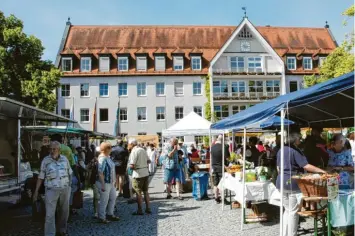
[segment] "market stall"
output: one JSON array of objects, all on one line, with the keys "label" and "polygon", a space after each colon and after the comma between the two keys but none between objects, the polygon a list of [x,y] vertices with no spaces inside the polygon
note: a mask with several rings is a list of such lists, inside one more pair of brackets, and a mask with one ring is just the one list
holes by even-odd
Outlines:
[{"label": "market stall", "polygon": [[[0,154],[0,165],[1,169],[0,176],[0,201],[8,201],[8,197],[12,195],[7,193],[15,192],[18,196],[24,179],[21,179],[21,174],[22,168],[21,163],[22,157],[21,134],[21,124],[28,122],[38,123],[46,121],[47,122],[70,122],[74,123],[77,122],[61,116],[28,105],[5,97],[0,97],[0,127],[2,131],[0,134],[0,145],[2,146],[2,150]],[[12,201],[16,203],[19,199]],[[6,196],[2,195],[6,192]]]},{"label": "market stall", "polygon": [[[331,128],[342,127],[350,127],[354,125],[354,72],[352,72],[331,80],[305,89],[281,96],[272,100],[261,103],[225,119],[211,126],[212,129],[244,129],[244,135],[249,126],[265,120],[276,114],[280,114],[281,120],[281,165],[279,166],[284,166],[284,134],[285,126],[284,121],[285,117],[293,120],[301,126],[305,127],[314,126]],[[280,211],[280,235],[283,235],[283,209],[281,206]],[[284,169],[280,168],[281,183],[283,182]],[[339,109],[339,104],[349,104],[345,109]],[[245,169],[243,166],[243,186],[245,186]],[[281,195],[284,193],[283,185],[281,184]],[[330,235],[330,224],[328,224],[328,235]],[[280,205],[283,206],[283,198],[281,198]],[[350,210],[354,210],[354,206],[350,206]],[[244,141],[244,154],[245,152],[245,139]],[[245,154],[243,158],[245,161]]]}]

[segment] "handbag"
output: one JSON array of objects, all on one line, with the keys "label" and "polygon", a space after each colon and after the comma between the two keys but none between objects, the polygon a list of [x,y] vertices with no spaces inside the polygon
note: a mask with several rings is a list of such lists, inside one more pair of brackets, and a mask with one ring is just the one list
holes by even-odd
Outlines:
[{"label": "handbag", "polygon": [[81,191],[76,191],[75,193],[74,191],[73,197],[72,208],[75,209],[79,209],[83,208],[83,192]]}]

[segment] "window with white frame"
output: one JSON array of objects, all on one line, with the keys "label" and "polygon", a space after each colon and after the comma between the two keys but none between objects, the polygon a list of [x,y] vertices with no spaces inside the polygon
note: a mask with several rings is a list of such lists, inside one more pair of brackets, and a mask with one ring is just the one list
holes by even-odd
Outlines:
[{"label": "window with white frame", "polygon": [[214,106],[214,110],[216,118],[220,120],[221,120],[229,116],[229,106],[227,105],[216,105],[218,106]]},{"label": "window with white frame", "polygon": [[228,96],[228,82],[225,80],[221,81],[213,81],[213,92],[214,96]]},{"label": "window with white frame", "polygon": [[303,66],[304,70],[312,70],[313,67],[312,62],[312,58],[310,57],[304,57],[303,60]]},{"label": "window with white frame", "polygon": [[146,83],[144,82],[141,82],[137,83],[137,96],[146,96]]},{"label": "window with white frame", "polygon": [[90,121],[89,117],[90,117],[89,113],[89,109],[80,109],[80,121],[83,122],[88,122]]},{"label": "window with white frame", "polygon": [[194,112],[202,117],[202,106],[194,106],[193,108]]},{"label": "window with white frame", "polygon": [[280,81],[278,80],[268,80],[270,81],[266,81],[266,88],[267,96],[279,96],[280,94]]},{"label": "window with white frame", "polygon": [[231,86],[232,92],[232,96],[245,97],[246,95],[246,85],[245,81],[232,81]]},{"label": "window with white frame", "polygon": [[118,57],[118,70],[121,71],[128,71],[128,57]]},{"label": "window with white frame", "polygon": [[175,119],[178,120],[182,119],[184,116],[184,108],[179,106],[180,107],[175,107]]},{"label": "window with white frame", "polygon": [[230,60],[230,67],[231,71],[236,72],[244,72],[245,70],[245,68],[244,57],[231,57]]},{"label": "window with white frame", "polygon": [[108,72],[110,69],[110,58],[108,57],[100,57],[99,60],[99,68],[100,72]]},{"label": "window with white frame", "polygon": [[156,119],[159,121],[165,120],[165,107],[156,107]]},{"label": "window with white frame", "polygon": [[163,56],[156,56],[155,59],[155,70],[158,71],[165,71],[165,66],[166,68],[165,61],[165,57]]},{"label": "window with white frame", "polygon": [[127,108],[120,108],[119,111],[119,117],[120,121],[127,122],[128,120],[128,112]]},{"label": "window with white frame", "polygon": [[72,58],[62,58],[62,71],[65,72],[71,72],[72,70]]},{"label": "window with white frame", "polygon": [[174,82],[174,90],[175,96],[183,96],[184,94],[183,82]]},{"label": "window with white frame", "polygon": [[137,67],[137,71],[146,71],[147,69],[147,58],[144,56],[140,56],[136,58]]},{"label": "window with white frame", "polygon": [[295,57],[287,57],[287,69],[290,70],[296,70],[297,66],[297,62]]},{"label": "window with white frame", "polygon": [[264,89],[263,86],[263,81],[256,81],[252,80],[254,81],[249,81],[249,95],[250,97],[254,97],[261,98],[259,97],[263,96]]},{"label": "window with white frame", "polygon": [[80,84],[80,96],[83,97],[88,97],[90,96],[89,89],[89,83],[82,83],[84,84]]},{"label": "window with white frame", "polygon": [[317,66],[321,67],[326,59],[326,57],[319,57],[319,65]]},{"label": "window with white frame", "polygon": [[62,84],[61,87],[61,96],[64,97],[70,97],[70,84]]},{"label": "window with white frame", "polygon": [[61,109],[61,116],[62,116],[69,119],[70,117],[70,109]]},{"label": "window with white frame", "polygon": [[262,61],[261,57],[249,57],[248,60],[248,72],[262,72]]},{"label": "window with white frame", "polygon": [[156,85],[156,96],[164,96],[165,94],[165,83],[163,82],[157,82]]},{"label": "window with white frame", "polygon": [[99,111],[99,121],[102,122],[108,122],[109,120],[109,112],[107,108],[100,108]]},{"label": "window with white frame", "polygon": [[173,59],[173,66],[175,71],[179,71],[183,70],[184,66],[184,60],[182,56],[174,56]]},{"label": "window with white frame", "polygon": [[147,119],[147,111],[146,107],[138,107],[137,110],[137,117],[138,121],[146,121]]},{"label": "window with white frame", "polygon": [[191,59],[191,66],[192,70],[201,70],[202,67],[201,62],[201,57],[199,56],[192,56]]},{"label": "window with white frame", "polygon": [[91,57],[82,57],[81,60],[81,66],[80,68],[81,72],[90,72],[91,70]]},{"label": "window with white frame", "polygon": [[246,109],[246,105],[233,105],[232,108],[232,113],[233,115],[240,112],[241,111]]},{"label": "window with white frame", "polygon": [[193,82],[193,95],[202,95],[202,83],[200,82]]},{"label": "window with white frame", "polygon": [[127,96],[128,94],[128,88],[127,83],[118,83],[118,95],[121,96]]},{"label": "window with white frame", "polygon": [[99,93],[100,97],[108,97],[109,95],[108,87],[108,83],[100,83],[99,86]]}]

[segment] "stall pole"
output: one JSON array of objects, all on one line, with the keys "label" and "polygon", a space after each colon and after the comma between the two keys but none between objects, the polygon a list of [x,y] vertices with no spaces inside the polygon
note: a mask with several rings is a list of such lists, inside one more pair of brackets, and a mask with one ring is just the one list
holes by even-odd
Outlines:
[{"label": "stall pole", "polygon": [[232,132],[232,152],[235,152],[235,133],[233,129]]},{"label": "stall pole", "polygon": [[244,128],[243,143],[243,162],[242,179],[242,200],[241,204],[242,208],[241,227],[241,230],[243,230],[243,228],[245,221],[245,170],[246,152],[246,128]]},{"label": "stall pole", "polygon": [[284,190],[284,119],[285,113],[283,108],[281,111],[281,132],[280,157],[281,161],[280,166],[280,181],[281,185],[280,202],[280,236],[284,235],[283,234],[283,223],[284,225],[283,218],[283,206],[284,202],[283,198]]},{"label": "stall pole", "polygon": [[[17,132],[18,130],[17,137],[17,173],[18,178],[17,180],[19,187],[21,187],[20,172],[21,154],[21,119],[22,115],[23,107],[20,107],[19,113],[18,116],[17,129],[18,127]],[[21,195],[20,193],[20,197],[19,201],[21,199]]]},{"label": "stall pole", "polygon": [[209,150],[210,156],[209,154],[210,158],[210,167],[209,171],[210,175],[210,182],[212,187],[211,188],[212,196],[214,195],[214,191],[213,191],[214,189],[212,177],[212,157],[211,150],[212,142],[211,127],[209,130]]},{"label": "stall pole", "polygon": [[222,140],[222,178],[223,182],[222,187],[222,212],[224,209],[224,181],[225,183],[224,177],[225,169],[224,171],[225,161],[225,134],[223,131]]}]

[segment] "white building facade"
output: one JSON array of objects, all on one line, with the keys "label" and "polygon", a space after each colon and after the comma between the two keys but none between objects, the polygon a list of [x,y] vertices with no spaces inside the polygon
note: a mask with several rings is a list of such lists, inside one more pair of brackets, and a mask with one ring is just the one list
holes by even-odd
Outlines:
[{"label": "white building facade", "polygon": [[[331,51],[335,49],[336,44],[328,27],[322,28],[264,27],[256,27],[245,17],[238,27],[230,26],[74,26],[68,21],[58,53],[56,64],[64,73],[60,81],[61,85],[57,92],[58,102],[57,113],[77,120],[81,128],[112,134],[117,132],[121,135],[160,135],[163,129],[168,128],[193,110],[204,117],[206,101],[211,101],[211,111],[217,119],[222,119],[258,103],[302,88],[303,75],[319,74],[319,67]],[[210,78],[210,97],[205,97],[205,76]]]}]

